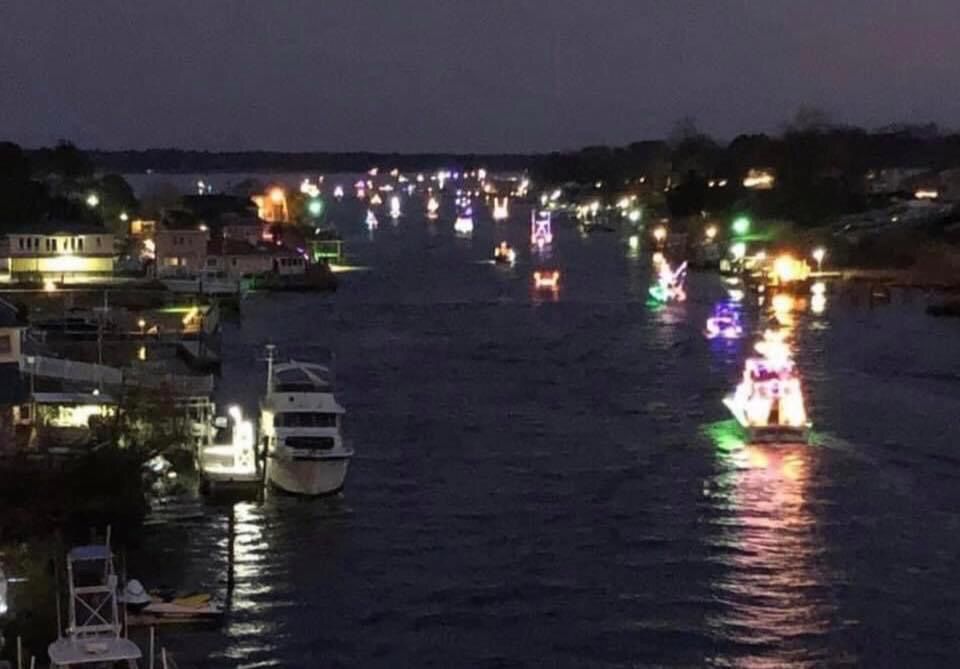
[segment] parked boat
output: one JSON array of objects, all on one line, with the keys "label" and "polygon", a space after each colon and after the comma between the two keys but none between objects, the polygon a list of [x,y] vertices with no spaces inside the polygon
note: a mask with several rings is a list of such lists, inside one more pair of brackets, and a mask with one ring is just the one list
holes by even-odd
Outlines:
[{"label": "parked boat", "polygon": [[196,593],[185,595],[165,595],[154,593],[146,593],[139,581],[131,580],[120,596],[128,611],[128,624],[133,627],[163,624],[203,624],[219,622],[224,612],[223,606],[211,595],[206,593]]},{"label": "parked boat", "polygon": [[119,663],[134,669],[142,655],[140,648],[124,636],[117,600],[118,579],[115,571],[108,530],[107,543],[75,547],[67,555],[68,616],[65,634],[49,645],[48,652],[52,667],[113,666]]},{"label": "parked boat", "polygon": [[353,450],[345,445],[341,432],[344,409],[334,397],[333,375],[329,367],[320,364],[295,361],[279,364],[273,363],[272,354],[268,358],[268,381],[267,392],[261,404],[261,435],[267,451],[266,476],[274,486],[290,493],[315,496],[336,493],[342,489]]}]

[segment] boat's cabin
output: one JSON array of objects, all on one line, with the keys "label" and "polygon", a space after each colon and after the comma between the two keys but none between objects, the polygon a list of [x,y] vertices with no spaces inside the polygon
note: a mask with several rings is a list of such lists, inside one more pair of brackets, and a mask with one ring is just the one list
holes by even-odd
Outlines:
[{"label": "boat's cabin", "polygon": [[273,393],[333,393],[333,376],[328,367],[322,365],[305,363],[289,363],[275,366],[273,373],[273,377],[271,381],[271,389]]}]

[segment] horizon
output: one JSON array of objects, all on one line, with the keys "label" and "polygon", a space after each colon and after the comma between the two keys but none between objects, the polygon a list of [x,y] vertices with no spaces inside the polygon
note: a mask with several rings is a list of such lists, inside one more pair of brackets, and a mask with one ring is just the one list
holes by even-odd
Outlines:
[{"label": "horizon", "polygon": [[949,57],[960,4],[935,1],[905,8],[890,0],[817,1],[796,6],[736,2],[649,4],[614,1],[596,9],[572,0],[432,4],[418,0],[403,0],[384,6],[343,0],[263,6],[212,0],[198,5],[185,0],[133,4],[117,0],[79,4],[44,1],[0,6],[0,58],[10,65],[0,90],[9,112],[4,129],[9,140],[28,147],[48,146],[63,138],[96,152],[174,147],[181,150],[358,153],[540,154],[592,146],[621,146],[648,138],[666,138],[677,121],[692,116],[704,133],[727,142],[745,132],[773,134],[802,107],[821,108],[835,123],[875,129],[896,122],[957,127],[960,100],[942,94],[960,84],[960,64]]}]

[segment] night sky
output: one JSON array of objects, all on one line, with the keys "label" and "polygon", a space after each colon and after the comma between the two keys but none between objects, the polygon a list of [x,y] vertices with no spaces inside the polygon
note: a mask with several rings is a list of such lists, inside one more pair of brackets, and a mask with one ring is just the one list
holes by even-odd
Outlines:
[{"label": "night sky", "polygon": [[703,129],[727,140],[742,131],[774,131],[802,105],[822,107],[835,120],[874,127],[896,121],[933,122],[960,128],[960,3],[956,0],[653,1],[633,0],[317,0],[306,1],[136,0],[89,1],[1,0],[0,5],[0,136],[32,147],[65,138],[89,148],[179,147],[229,149],[528,152],[663,137],[680,117],[692,115]]}]

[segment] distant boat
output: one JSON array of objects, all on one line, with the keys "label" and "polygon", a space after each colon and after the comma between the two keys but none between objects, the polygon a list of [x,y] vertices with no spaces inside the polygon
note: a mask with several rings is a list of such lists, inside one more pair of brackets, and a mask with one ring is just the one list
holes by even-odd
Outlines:
[{"label": "distant boat", "polygon": [[509,217],[509,201],[508,197],[498,198],[495,197],[493,201],[493,211],[492,216],[494,221],[506,221]]},{"label": "distant boat", "polygon": [[539,290],[549,290],[555,292],[559,290],[560,278],[560,272],[557,270],[538,270],[533,273],[533,277],[534,287]]},{"label": "distant boat", "polygon": [[506,241],[502,241],[494,250],[494,260],[496,263],[513,265],[516,260],[516,251],[508,245]]},{"label": "distant boat", "polygon": [[378,220],[376,216],[372,210],[368,209],[366,215],[366,220],[365,218],[366,225],[369,230],[376,230],[379,224]]},{"label": "distant boat", "polygon": [[468,198],[465,198],[458,202],[458,214],[454,224],[454,230],[459,234],[463,236],[467,236],[471,235],[474,229],[473,212],[472,204]]},{"label": "distant boat", "polygon": [[543,211],[537,212],[531,212],[531,244],[535,246],[545,246],[551,244],[553,240],[551,214],[549,211]]},{"label": "distant boat", "polygon": [[439,204],[438,200],[434,196],[430,196],[427,202],[426,209],[428,218],[433,219],[437,217],[439,208]]},{"label": "distant boat", "polygon": [[314,496],[335,493],[342,489],[353,450],[345,445],[341,431],[345,410],[337,401],[334,395],[332,371],[326,365],[294,361],[274,365],[271,355],[268,364],[268,382],[267,393],[261,404],[261,433],[267,448],[267,477],[274,486],[291,493]]}]

